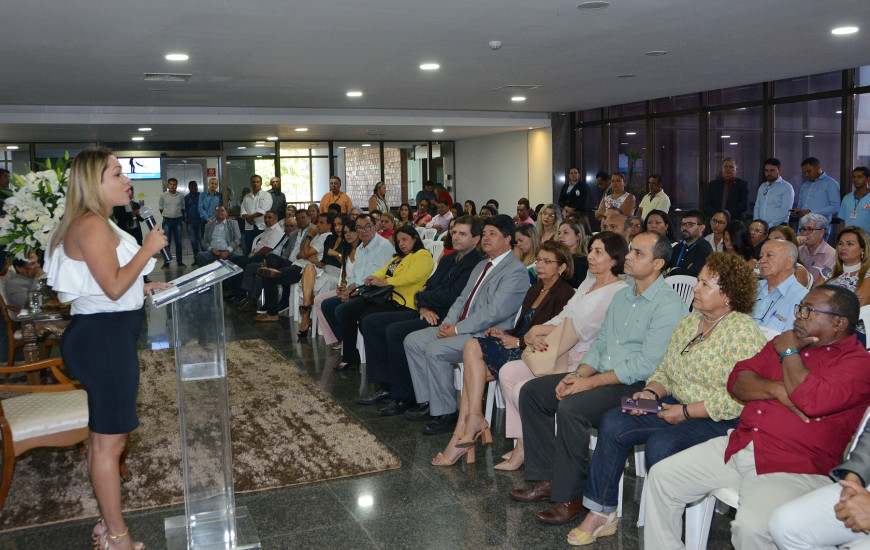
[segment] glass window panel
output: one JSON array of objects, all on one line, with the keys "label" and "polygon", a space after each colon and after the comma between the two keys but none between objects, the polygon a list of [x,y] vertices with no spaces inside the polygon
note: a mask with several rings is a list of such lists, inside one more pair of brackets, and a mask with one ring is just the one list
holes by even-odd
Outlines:
[{"label": "glass window panel", "polygon": [[280,168],[282,185],[282,189],[288,203],[308,203],[312,201],[311,184],[311,160],[307,157],[282,157],[280,160]]},{"label": "glass window panel", "polygon": [[[30,154],[30,148],[29,144],[23,143],[2,143],[0,146],[0,168],[6,169],[15,174],[23,175],[31,171]],[[17,149],[10,149],[7,147],[17,147]]]},{"label": "glass window panel", "polygon": [[632,103],[619,105],[608,107],[607,117],[611,119],[633,116],[646,115],[646,101]]},{"label": "glass window panel", "polygon": [[224,142],[223,147],[228,158],[274,158],[275,154],[275,144],[272,142],[257,142],[251,141],[249,142]]},{"label": "glass window panel", "polygon": [[842,87],[842,71],[831,72],[779,80],[774,82],[774,93],[775,97],[783,97],[806,94],[821,92],[839,89]]},{"label": "glass window panel", "polygon": [[[598,189],[596,179],[596,173],[607,168],[601,164],[603,160],[602,151],[602,126],[597,125],[583,127],[580,132],[581,138],[577,143],[578,149],[577,156],[580,160],[579,170],[588,188],[587,199],[587,207],[595,209],[600,201],[603,190]],[[564,183],[563,178],[567,177],[567,173],[560,176],[560,183]]]},{"label": "glass window panel", "polygon": [[860,67],[857,71],[856,80],[858,86],[870,86],[870,66]]},{"label": "glass window panel", "polygon": [[722,165],[725,158],[733,158],[737,165],[737,177],[748,181],[748,213],[752,213],[758,186],[761,180],[763,156],[763,110],[760,106],[709,113],[708,145],[709,149],[708,166],[710,180],[722,177]]},{"label": "glass window panel", "polygon": [[855,105],[855,150],[853,166],[861,166],[870,167],[870,94],[861,94],[856,96]]},{"label": "glass window panel", "polygon": [[840,169],[841,119],[835,112],[841,108],[841,99],[833,98],[775,106],[775,155],[782,163],[783,170],[782,177],[795,187],[797,200],[800,187],[803,180],[800,164],[806,158],[812,156],[819,159],[823,170],[835,180],[840,181]]},{"label": "glass window panel", "polygon": [[700,166],[699,157],[700,135],[698,114],[685,116],[664,118],[655,120],[655,150],[657,171],[663,178],[664,191],[670,199],[672,208],[691,209],[699,207],[699,191],[698,187]]},{"label": "glass window panel", "polygon": [[759,83],[708,91],[708,105],[714,106],[755,101],[763,99],[763,85]]},{"label": "glass window panel", "polygon": [[591,109],[585,110],[580,112],[581,121],[585,122],[598,121],[602,119],[602,108]]},{"label": "glass window panel", "polygon": [[329,180],[332,174],[328,158],[320,157],[316,157],[312,159],[314,192],[311,200],[320,201],[321,197],[329,191]]},{"label": "glass window panel", "polygon": [[626,174],[627,190],[641,199],[646,193],[646,182],[645,178],[646,166],[646,124],[643,120],[620,123],[611,123],[610,128],[610,172],[618,171]]},{"label": "glass window panel", "polygon": [[654,108],[657,113],[695,108],[699,107],[699,93],[691,93],[682,95],[656,99],[654,103]]},{"label": "glass window panel", "polygon": [[384,182],[386,186],[386,193],[385,200],[391,209],[395,209],[404,201],[403,196],[403,182],[404,150],[397,147],[384,147]]},{"label": "glass window panel", "polygon": [[34,155],[36,162],[45,162],[48,158],[53,160],[63,158],[66,153],[69,152],[69,158],[72,159],[80,152],[86,148],[95,146],[95,143],[39,143],[35,145],[35,153]]},{"label": "glass window panel", "polygon": [[381,181],[380,160],[380,149],[379,142],[344,142],[334,144],[338,148],[336,173],[342,180],[342,190],[349,195],[354,205],[367,206],[376,182]]}]

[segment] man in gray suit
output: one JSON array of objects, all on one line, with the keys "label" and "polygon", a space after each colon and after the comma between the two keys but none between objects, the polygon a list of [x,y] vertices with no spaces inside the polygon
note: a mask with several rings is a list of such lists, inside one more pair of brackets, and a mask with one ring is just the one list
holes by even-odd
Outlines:
[{"label": "man in gray suit", "polygon": [[529,287],[528,270],[511,251],[514,243],[515,224],[508,215],[498,215],[485,221],[482,233],[481,248],[490,261],[478,263],[470,275],[467,284],[448,312],[440,326],[426,328],[409,334],[403,341],[418,404],[429,402],[429,413],[434,419],[424,427],[424,434],[434,435],[453,431],[458,418],[456,393],[453,383],[453,363],[461,362],[464,344],[473,337],[483,336],[485,330],[492,327],[508,329],[513,327],[515,318]]},{"label": "man in gray suit", "polygon": [[241,233],[237,223],[227,221],[227,209],[222,205],[218,205],[215,209],[215,221],[206,225],[201,245],[205,251],[195,250],[195,261],[198,266],[203,266],[220,259],[227,259],[241,255]]}]

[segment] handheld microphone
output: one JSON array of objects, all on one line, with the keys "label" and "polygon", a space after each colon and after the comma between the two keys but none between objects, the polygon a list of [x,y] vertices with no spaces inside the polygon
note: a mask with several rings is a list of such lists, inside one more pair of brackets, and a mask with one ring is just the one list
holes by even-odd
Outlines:
[{"label": "handheld microphone", "polygon": [[[152,230],[156,225],[152,210],[147,206],[142,206],[139,212],[139,216],[143,219],[150,230]],[[168,245],[161,250],[165,263],[170,263],[172,259],[170,254]]]}]

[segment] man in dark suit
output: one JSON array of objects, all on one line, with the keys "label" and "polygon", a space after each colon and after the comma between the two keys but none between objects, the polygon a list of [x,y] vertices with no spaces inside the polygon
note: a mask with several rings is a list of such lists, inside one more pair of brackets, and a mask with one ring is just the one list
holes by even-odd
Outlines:
[{"label": "man in dark suit", "polygon": [[[393,416],[401,414],[415,406],[416,401],[408,364],[403,345],[405,337],[413,332],[436,325],[444,318],[466,284],[473,269],[484,258],[477,249],[481,234],[481,223],[470,216],[461,216],[456,220],[452,233],[454,253],[442,257],[435,271],[415,297],[416,311],[403,311],[376,313],[363,317],[360,327],[366,349],[368,382],[381,384],[370,396],[357,399],[357,403],[369,405],[388,400],[393,400],[387,407],[378,411],[380,416]],[[410,418],[427,418],[428,406],[422,406]]]},{"label": "man in dark suit", "polygon": [[529,286],[528,270],[513,253],[515,225],[510,217],[502,214],[485,220],[482,232],[481,248],[490,261],[481,262],[475,267],[462,291],[439,326],[428,327],[412,333],[405,338],[404,345],[416,397],[419,402],[429,402],[432,421],[424,427],[424,433],[430,435],[452,432],[458,419],[456,392],[453,383],[453,364],[461,362],[464,344],[473,337],[483,336],[485,330],[491,327],[511,329]]},{"label": "man in dark suit", "polygon": [[580,182],[580,174],[578,168],[571,168],[568,175],[568,179],[561,189],[558,200],[558,205],[566,210],[566,216],[575,211],[582,211],[585,209],[588,192],[585,182]]},{"label": "man in dark suit", "polygon": [[202,245],[203,251],[194,250],[196,265],[203,266],[220,259],[228,259],[241,255],[241,243],[242,237],[238,224],[227,221],[227,209],[222,205],[218,205],[215,209],[214,215],[215,221],[206,225]]},{"label": "man in dark suit", "polygon": [[709,218],[718,210],[723,209],[727,210],[733,220],[745,221],[745,215],[748,205],[748,182],[736,177],[737,169],[737,162],[732,158],[728,157],[723,160],[722,171],[722,177],[712,180],[707,187],[704,205],[704,213]]}]

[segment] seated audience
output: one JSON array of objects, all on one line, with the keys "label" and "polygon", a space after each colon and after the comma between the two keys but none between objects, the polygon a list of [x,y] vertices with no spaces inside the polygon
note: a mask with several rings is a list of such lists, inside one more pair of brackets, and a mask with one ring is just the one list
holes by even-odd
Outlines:
[{"label": "seated audience", "polygon": [[499,211],[499,203],[496,199],[490,198],[485,204],[485,206],[489,207],[491,210],[494,216],[498,215]]},{"label": "seated audience", "polygon": [[358,218],[361,213],[362,215],[362,209],[359,207],[354,207],[350,208],[349,214],[348,216],[349,220],[354,221]]},{"label": "seated audience", "polygon": [[731,220],[730,215],[726,210],[717,210],[709,220],[709,225],[712,232],[704,238],[710,243],[713,252],[721,252],[725,251],[724,244],[724,236],[726,227]]},{"label": "seated audience", "polygon": [[355,252],[354,267],[353,272],[347,274],[347,286],[339,285],[335,294],[320,298],[320,296],[315,297],[315,308],[319,307],[317,311],[318,317],[326,322],[321,324],[326,343],[336,349],[340,349],[341,345],[340,337],[342,333],[339,321],[343,307],[353,299],[363,299],[350,296],[355,288],[363,285],[366,278],[377,271],[389,262],[395,252],[395,246],[376,233],[375,223],[369,214],[362,214],[357,218],[356,225],[357,233],[360,243]]},{"label": "seated audience", "polygon": [[827,217],[819,214],[809,213],[801,218],[799,227],[802,244],[799,248],[799,256],[801,263],[805,265],[815,280],[820,284],[825,278],[823,271],[828,274],[832,272],[837,256],[836,250],[825,241],[825,236],[828,231]]},{"label": "seated audience", "polygon": [[741,221],[736,220],[731,222],[726,226],[723,238],[724,248],[726,252],[734,253],[743,258],[749,267],[755,269],[758,256],[752,244],[745,224]]},{"label": "seated audience", "polygon": [[227,209],[222,205],[218,205],[215,209],[214,216],[215,220],[205,226],[202,242],[203,251],[197,251],[195,255],[195,264],[202,267],[219,259],[226,260],[236,256],[241,256],[241,245],[242,239],[240,230],[237,223],[227,221]]},{"label": "seated audience", "polygon": [[601,331],[576,371],[539,377],[525,383],[520,392],[519,406],[525,444],[525,479],[536,482],[530,489],[509,491],[511,498],[525,503],[548,499],[554,504],[536,515],[544,523],[561,524],[569,522],[585,512],[581,500],[585,485],[591,428],[598,428],[603,415],[625,396],[631,396],[640,391],[661,361],[675,327],[689,311],[683,300],[664,280],[661,274],[671,255],[671,245],[664,236],[651,232],[637,236],[625,261],[625,273],[633,279],[629,286],[617,292],[609,306]]},{"label": "seated audience", "polygon": [[620,212],[611,214],[601,221],[601,231],[608,231],[621,235],[628,243],[626,232],[626,226],[629,218]]},{"label": "seated audience", "polygon": [[402,203],[399,207],[397,212],[395,226],[397,227],[404,224],[409,223],[413,223],[412,210],[408,203]]},{"label": "seated audience", "polygon": [[853,292],[858,296],[861,306],[868,305],[870,301],[870,290],[863,285],[870,269],[870,254],[867,254],[870,244],[867,233],[862,229],[856,226],[851,226],[840,231],[837,236],[837,257],[835,267],[825,281],[825,283],[845,288]]},{"label": "seated audience", "polygon": [[575,222],[567,221],[563,221],[559,228],[559,242],[567,247],[573,260],[573,264],[572,275],[569,281],[573,288],[577,288],[585,280],[588,268],[588,263],[586,258],[587,250],[587,236],[581,226]]},{"label": "seated audience", "polygon": [[537,277],[535,269],[536,264],[535,260],[540,244],[534,225],[526,223],[522,223],[517,226],[515,236],[516,244],[513,250],[518,259],[528,268],[530,280],[530,283],[534,283]]},{"label": "seated audience", "polygon": [[738,363],[728,378],[728,389],[732,396],[745,404],[737,428],[729,436],[716,437],[654,464],[648,475],[645,513],[644,546],[649,549],[673,549],[682,547],[681,520],[684,508],[718,488],[732,488],[738,491],[741,500],[731,527],[731,543],[738,550],[776,549],[767,526],[775,508],[829,483],[826,473],[839,463],[842,454],[870,401],[870,372],[867,368],[868,354],[853,333],[859,314],[859,306],[855,295],[838,287],[823,284],[806,295],[798,306],[794,328],[778,336],[752,358]]},{"label": "seated audience", "polygon": [[394,236],[396,224],[394,216],[388,212],[384,212],[381,217],[378,227],[378,234],[394,244]]},{"label": "seated audience", "polygon": [[[770,240],[782,240],[790,242],[799,249],[799,258],[800,258],[800,243],[794,230],[785,225],[781,225],[771,228],[769,235]],[[809,272],[801,260],[799,259],[795,273],[796,278],[801,285],[809,288],[810,275]]]},{"label": "seated audience", "polygon": [[514,219],[515,223],[519,224],[524,223],[528,223],[533,226],[537,225],[535,221],[531,216],[531,206],[527,198],[521,198],[517,204],[517,214]]},{"label": "seated audience", "polygon": [[464,213],[473,217],[478,215],[476,205],[474,201],[470,200],[466,200],[464,203]]},{"label": "seated audience", "polygon": [[538,222],[536,226],[539,238],[539,244],[549,240],[558,240],[558,232],[561,222],[560,213],[561,211],[557,205],[553,204],[548,204],[538,211]]},{"label": "seated audience", "polygon": [[700,211],[688,211],[682,218],[681,229],[682,241],[674,246],[673,253],[666,269],[666,275],[685,275],[696,277],[703,267],[706,259],[713,251],[709,243],[702,236],[706,226],[706,219]]},{"label": "seated audience", "polygon": [[464,215],[462,206],[458,203],[455,203],[450,206],[450,211],[452,215],[452,219],[455,219]]},{"label": "seated audience", "polygon": [[[608,308],[616,292],[628,286],[621,278],[628,249],[626,242],[620,235],[605,231],[593,236],[589,247],[588,260],[588,270],[592,277],[587,277],[567,304],[557,316],[542,325],[533,326],[524,336],[524,342],[535,351],[543,351],[547,346],[546,338],[563,320],[570,319],[578,339],[568,353],[569,368],[576,368],[600,331]],[[518,407],[520,390],[524,383],[535,376],[523,360],[507,362],[499,372],[499,382],[506,402],[505,425],[506,438],[516,438],[515,446],[506,461],[494,466],[498,470],[516,470],[524,464],[524,446]]]},{"label": "seated audience", "polygon": [[741,258],[729,253],[716,253],[708,257],[694,290],[693,311],[678,324],[671,338],[666,354],[642,390],[634,394],[631,398],[653,400],[659,404],[660,410],[657,414],[625,410],[618,405],[603,415],[598,432],[598,441],[590,463],[588,482],[584,492],[583,505],[591,511],[580,525],[569,533],[568,542],[574,545],[591,543],[598,537],[616,533],[619,482],[624,470],[612,465],[624,464],[632,446],[643,444],[647,470],[663,459],[709,439],[727,435],[728,431],[737,427],[737,419],[743,406],[727,392],[726,382],[736,362],[755,356],[767,341],[749,314],[752,310],[757,280]]},{"label": "seated audience", "polygon": [[488,328],[482,336],[469,339],[465,344],[462,358],[464,366],[463,383],[456,430],[447,447],[432,460],[434,466],[449,466],[464,456],[467,463],[475,462],[475,442],[482,434],[484,445],[492,441],[489,427],[482,410],[482,399],[487,378],[497,379],[499,370],[505,363],[520,359],[525,347],[523,338],[531,327],[548,321],[561,311],[575,292],[569,282],[572,274],[572,261],[570,252],[564,244],[548,241],[541,245],[536,259],[537,281],[528,290],[522,304],[519,317],[513,329],[507,331],[494,327]]},{"label": "seated audience", "polygon": [[340,324],[342,332],[342,361],[335,370],[344,370],[353,366],[359,366],[360,358],[356,343],[359,324],[365,315],[379,312],[394,311],[416,311],[417,307],[414,302],[414,294],[420,290],[433,270],[434,264],[431,254],[424,247],[422,239],[416,229],[407,225],[399,228],[396,232],[395,254],[390,262],[381,269],[365,278],[364,285],[378,287],[393,286],[393,290],[386,302],[379,304],[365,297],[348,302],[340,311]]},{"label": "seated audience", "polygon": [[672,221],[666,212],[658,210],[652,210],[647,215],[644,224],[644,232],[652,231],[664,236],[672,243],[676,242],[676,236]]},{"label": "seated audience", "polygon": [[14,308],[21,309],[28,306],[31,292],[36,289],[38,280],[45,275],[39,263],[38,256],[33,252],[29,252],[27,261],[15,258],[12,262],[13,269],[5,276],[5,287],[6,305]]},{"label": "seated audience", "polygon": [[843,463],[831,470],[828,475],[835,480],[782,506],[775,510],[768,525],[771,537],[779,550],[807,550],[821,548],[837,548],[845,546],[854,550],[870,548],[870,493],[867,489],[865,480],[870,480],[870,424],[866,424],[860,434],[854,448]]},{"label": "seated audience", "polygon": [[317,218],[320,213],[320,208],[318,203],[313,202],[308,206],[309,217],[311,221],[317,220]]},{"label": "seated audience", "polygon": [[317,293],[313,300],[313,307],[317,316],[321,320],[320,329],[324,337],[325,343],[335,349],[336,338],[329,325],[325,320],[322,313],[322,305],[324,300],[338,295],[339,290],[347,289],[348,279],[352,278],[355,271],[356,259],[356,252],[360,242],[355,222],[349,222],[343,228],[343,238],[348,250],[341,259],[342,265],[338,282],[335,288]]},{"label": "seated audience", "polygon": [[643,232],[644,219],[639,216],[633,216],[627,219],[624,227],[625,237],[629,243],[638,235]]},{"label": "seated audience", "polygon": [[637,209],[636,215],[644,219],[644,212],[650,212],[654,210],[669,212],[671,203],[669,197],[664,193],[663,189],[662,176],[657,174],[651,174],[648,180],[648,187],[649,193],[643,197]]},{"label": "seated audience", "polygon": [[761,249],[764,242],[768,239],[769,225],[764,220],[756,219],[750,223],[748,231],[751,244],[755,249],[756,257],[760,257]]},{"label": "seated audience", "polygon": [[[601,222],[606,216],[606,210],[609,208],[615,208],[620,209],[623,214],[629,217],[633,215],[635,210],[636,202],[635,196],[626,190],[625,176],[621,173],[611,174],[611,184],[612,194],[603,196],[594,217]],[[655,211],[651,208],[650,212]]]},{"label": "seated audience", "polygon": [[458,418],[456,397],[453,385],[453,364],[461,361],[465,343],[473,337],[482,336],[485,330],[492,327],[503,329],[510,328],[529,286],[528,269],[511,253],[516,228],[512,220],[507,214],[485,219],[482,231],[481,248],[490,261],[479,263],[472,272],[466,285],[438,327],[430,327],[409,334],[404,342],[417,402],[428,402],[433,421],[424,426],[424,434],[433,435],[452,432]]},{"label": "seated audience", "polygon": [[425,224],[425,228],[434,228],[436,231],[436,236],[447,230],[449,222],[452,218],[452,214],[449,209],[448,201],[442,199],[437,201],[436,210],[437,208],[437,214],[431,218],[429,222]]},{"label": "seated audience", "polygon": [[497,211],[487,205],[485,205],[480,208],[479,217],[482,219],[493,217],[497,215]]},{"label": "seated audience", "polygon": [[[238,274],[228,279],[227,284],[238,301],[247,300],[247,292],[252,288],[257,269],[262,262],[263,258],[271,252],[282,241],[285,236],[282,225],[279,225],[277,215],[272,211],[266,211],[264,217],[265,231],[256,237],[257,241],[252,247],[251,252],[245,256],[240,255],[231,257],[231,261],[246,271],[242,274]],[[250,270],[244,269],[249,265],[253,266]]]},{"label": "seated audience", "polygon": [[431,221],[432,217],[429,213],[429,203],[428,199],[421,199],[418,203],[418,210],[414,213],[413,217],[413,221],[416,226],[421,227],[425,227]]},{"label": "seated audience", "polygon": [[758,263],[758,270],[762,279],[759,283],[758,292],[752,316],[759,325],[782,332],[791,329],[794,321],[794,307],[809,291],[796,280],[795,272],[798,261],[798,251],[789,241],[769,240],[763,244],[761,257]]},{"label": "seated audience", "polygon": [[[415,396],[403,343],[407,335],[422,329],[439,324],[464,288],[473,269],[484,258],[477,249],[481,234],[481,224],[469,215],[456,219],[452,232],[452,245],[456,251],[438,263],[438,267],[415,297],[417,311],[391,311],[367,314],[359,325],[366,351],[368,381],[378,385],[371,395],[357,399],[358,404],[371,405],[388,400],[393,401],[377,413],[382,416],[395,416],[414,408],[417,403]],[[424,404],[413,412],[424,419],[428,414],[428,406]]]}]

